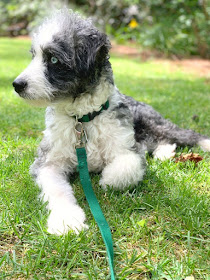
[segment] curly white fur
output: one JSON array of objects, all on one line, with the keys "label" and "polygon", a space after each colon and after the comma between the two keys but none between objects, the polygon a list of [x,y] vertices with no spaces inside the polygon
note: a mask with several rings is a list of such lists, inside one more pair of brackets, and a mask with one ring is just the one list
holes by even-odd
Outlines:
[{"label": "curly white fur", "polygon": [[[86,228],[84,211],[77,205],[72,189],[65,176],[65,172],[74,172],[77,165],[77,160],[75,150],[76,139],[74,131],[76,120],[70,116],[76,113],[80,114],[79,108],[83,108],[84,112],[101,108],[98,104],[104,104],[104,98],[110,97],[111,106],[110,110],[104,111],[96,118],[92,121],[84,124],[84,127],[87,133],[88,141],[86,147],[89,171],[95,172],[99,172],[103,170],[100,182],[104,189],[108,185],[119,189],[123,189],[132,185],[137,185],[142,178],[144,173],[144,167],[140,155],[129,150],[135,145],[134,132],[132,125],[130,128],[122,126],[119,119],[115,118],[116,113],[111,109],[120,102],[120,98],[115,87],[107,87],[101,84],[94,96],[90,96],[90,101],[86,102],[88,96],[80,98],[79,102],[79,106],[64,103],[54,104],[52,108],[48,108],[46,115],[46,129],[44,132],[44,139],[50,144],[50,150],[46,157],[47,167],[42,167],[37,178],[37,184],[41,187],[44,198],[49,203],[48,206],[51,211],[48,222],[48,230],[50,233],[63,234],[69,229],[73,229],[77,232],[83,228]],[[101,94],[102,89],[107,88],[107,91]],[[53,113],[50,111],[53,107]]]}]

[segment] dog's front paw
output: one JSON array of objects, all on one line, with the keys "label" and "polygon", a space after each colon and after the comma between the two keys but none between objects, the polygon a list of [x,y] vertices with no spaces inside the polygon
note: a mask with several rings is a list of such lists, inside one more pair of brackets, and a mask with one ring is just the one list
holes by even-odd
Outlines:
[{"label": "dog's front paw", "polygon": [[48,219],[48,232],[52,234],[61,235],[66,234],[69,230],[73,230],[74,232],[78,234],[81,230],[86,229],[89,227],[84,223],[85,221],[85,215],[82,209],[77,205],[70,205],[67,207],[55,207],[52,209]]},{"label": "dog's front paw", "polygon": [[106,166],[102,172],[102,177],[99,183],[105,191],[108,185],[109,186],[117,189],[121,189],[121,190],[129,187],[137,185],[142,179],[144,174],[144,162],[141,157],[137,154],[131,152],[129,153],[117,156],[113,161],[113,162]]}]

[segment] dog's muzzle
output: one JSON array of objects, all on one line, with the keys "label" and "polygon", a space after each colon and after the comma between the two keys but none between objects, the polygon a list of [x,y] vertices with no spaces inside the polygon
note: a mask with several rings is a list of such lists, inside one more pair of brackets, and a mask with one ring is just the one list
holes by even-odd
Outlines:
[{"label": "dog's muzzle", "polygon": [[18,78],[14,80],[13,85],[14,88],[16,92],[17,92],[20,96],[22,92],[23,94],[26,89],[28,85],[27,82],[23,79]]}]

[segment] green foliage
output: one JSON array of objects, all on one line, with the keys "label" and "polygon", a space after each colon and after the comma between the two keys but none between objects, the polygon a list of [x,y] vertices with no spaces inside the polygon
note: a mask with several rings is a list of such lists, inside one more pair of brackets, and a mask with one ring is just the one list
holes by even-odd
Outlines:
[{"label": "green foliage", "polygon": [[[210,58],[210,38],[209,34],[210,26],[210,10],[207,4],[207,0],[175,0],[171,1],[165,0],[79,0],[56,0],[52,1],[48,0],[44,1],[40,0],[10,0],[9,2],[5,0],[0,0],[0,8],[1,12],[0,23],[0,35],[10,35],[15,36],[21,34],[26,34],[46,15],[55,7],[60,8],[64,3],[77,10],[84,11],[87,15],[91,15],[102,29],[107,32],[120,42],[124,42],[128,40],[133,40],[139,43],[146,48],[154,48],[169,55],[174,54],[178,56],[197,55],[206,58]],[[133,28],[130,24],[134,18],[138,25]]]},{"label": "green foliage", "polygon": [[[110,279],[108,269],[104,244],[99,231],[91,214],[79,181],[78,176],[71,180],[77,200],[86,212],[89,229],[77,235],[71,232],[65,236],[58,237],[47,233],[46,229],[47,215],[46,206],[37,199],[39,191],[30,176],[28,170],[34,159],[36,148],[42,137],[41,132],[44,128],[44,109],[34,108],[25,103],[14,95],[11,83],[18,74],[26,67],[30,60],[30,55],[28,51],[30,44],[29,40],[6,39],[0,39],[0,153],[0,279],[32,279],[36,280],[71,279],[94,279],[101,280]],[[210,183],[209,168],[209,155],[194,147],[193,151],[200,153],[205,159],[196,165],[192,162],[176,163],[172,160],[161,162],[148,157],[147,171],[143,181],[135,189],[122,192],[109,189],[105,192],[99,187],[99,175],[92,175],[92,183],[97,197],[113,233],[117,279],[121,280],[144,279],[153,279],[181,280],[188,276],[193,275],[196,279],[207,280],[209,269],[208,246],[210,232],[208,223],[209,211],[209,187]],[[114,70],[116,82],[122,92],[132,96],[136,99],[150,104],[181,127],[190,128],[204,134],[209,134],[210,129],[209,112],[209,84],[203,79],[184,73],[179,70],[171,72],[170,65],[157,63],[150,61],[142,63],[131,59],[111,57],[111,62]],[[199,121],[194,123],[192,116],[196,113],[199,117]],[[188,148],[183,151],[188,152]]]},{"label": "green foliage", "polygon": [[[131,39],[135,38],[139,42],[146,47],[151,47],[166,53],[171,54],[181,55],[181,56],[198,54],[203,57],[208,57],[210,53],[210,38],[208,34],[210,27],[209,15],[203,12],[203,7],[194,1],[161,1],[152,3],[152,0],[149,7],[148,0],[147,5],[148,9],[143,18],[138,18],[139,26],[134,30],[131,29],[127,32],[127,25],[123,33],[127,39],[129,33]],[[113,32],[114,36],[115,32]]]},{"label": "green foliage", "polygon": [[49,15],[54,9],[63,7],[63,0],[52,0],[54,1],[46,0],[45,1],[39,0],[9,0],[11,1],[4,0],[0,0],[0,9],[1,13],[0,22],[0,36],[10,35],[11,36],[23,35],[27,34],[36,26],[42,21],[44,17]]},{"label": "green foliage", "polygon": [[[134,40],[146,47],[154,48],[168,54],[183,55],[199,55],[207,58],[210,54],[210,38],[209,34],[210,26],[210,10],[205,0],[200,1],[194,0],[175,0],[171,1],[165,0],[118,0],[114,1],[100,0],[90,1],[80,1],[80,5],[84,5],[88,13],[92,13],[97,19],[98,23],[103,25],[104,29],[118,40],[121,41]],[[138,26],[134,27],[130,26],[131,19],[136,19]]]},{"label": "green foliage", "polygon": [[41,6],[41,2],[43,1],[37,0],[33,1],[25,0],[12,0],[10,1],[0,1],[0,6],[2,17],[1,15],[0,22],[0,34],[5,35],[9,34],[13,36],[15,36],[21,34],[27,34],[28,32],[27,28],[28,28],[30,22],[33,21],[38,11]]}]

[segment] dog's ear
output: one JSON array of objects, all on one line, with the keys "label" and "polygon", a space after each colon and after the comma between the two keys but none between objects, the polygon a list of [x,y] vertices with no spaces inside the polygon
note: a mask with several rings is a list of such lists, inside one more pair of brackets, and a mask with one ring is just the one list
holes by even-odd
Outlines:
[{"label": "dog's ear", "polygon": [[103,67],[108,60],[109,58],[108,54],[111,47],[111,44],[107,35],[98,31],[97,31],[92,34],[86,35],[81,36],[80,40],[77,43],[77,45],[75,49],[76,60],[76,65],[79,66],[82,71],[87,73],[92,70]]}]

